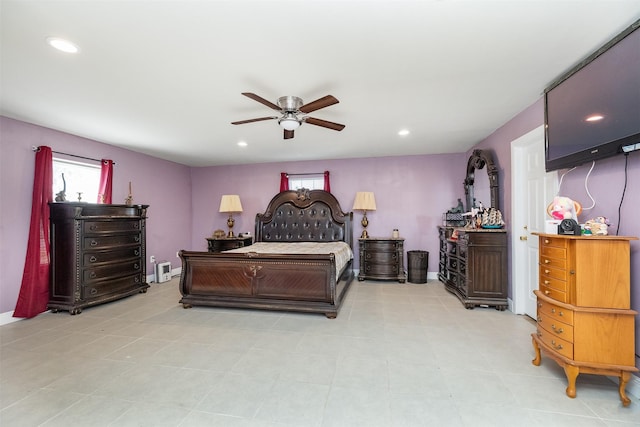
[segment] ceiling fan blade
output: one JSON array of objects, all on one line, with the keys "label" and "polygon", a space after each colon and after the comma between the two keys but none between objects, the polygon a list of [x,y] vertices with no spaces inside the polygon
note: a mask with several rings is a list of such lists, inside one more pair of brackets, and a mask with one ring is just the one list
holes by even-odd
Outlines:
[{"label": "ceiling fan blade", "polygon": [[284,139],[290,139],[294,138],[294,131],[292,130],[286,130],[285,128],[284,133]]},{"label": "ceiling fan blade", "polygon": [[299,108],[300,111],[304,113],[309,113],[319,109],[323,108],[339,103],[337,99],[331,95],[326,95],[328,96],[323,97],[312,102],[306,104]]},{"label": "ceiling fan blade", "polygon": [[345,125],[340,124],[324,120],[311,117],[307,117],[303,120],[307,123],[339,131],[343,130],[345,127]]},{"label": "ceiling fan blade", "polygon": [[253,93],[242,93],[242,95],[246,96],[264,105],[277,111],[281,111],[282,109],[277,105]]},{"label": "ceiling fan blade", "polygon": [[269,117],[264,117],[252,119],[245,120],[233,122],[231,124],[237,125],[242,124],[260,121],[267,120],[276,119],[279,117],[273,116]]}]

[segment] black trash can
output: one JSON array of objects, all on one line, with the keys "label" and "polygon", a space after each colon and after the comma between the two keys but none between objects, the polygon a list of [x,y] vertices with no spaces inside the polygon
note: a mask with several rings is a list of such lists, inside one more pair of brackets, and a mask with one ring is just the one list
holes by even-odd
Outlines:
[{"label": "black trash can", "polygon": [[429,255],[427,251],[417,250],[407,251],[408,271],[408,282],[415,283],[426,283],[427,281],[428,255]]}]

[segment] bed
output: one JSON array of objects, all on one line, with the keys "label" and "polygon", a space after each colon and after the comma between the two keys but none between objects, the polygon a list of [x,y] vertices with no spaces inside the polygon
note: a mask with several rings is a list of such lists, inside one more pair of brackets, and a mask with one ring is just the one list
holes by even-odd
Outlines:
[{"label": "bed", "polygon": [[330,193],[320,190],[301,189],[281,192],[272,198],[264,212],[256,215],[254,245],[219,253],[188,251],[183,250],[178,253],[183,263],[180,285],[182,307],[203,306],[228,307],[322,313],[329,318],[335,318],[354,278],[353,265],[353,233],[352,226],[353,214],[343,212],[337,199]]}]

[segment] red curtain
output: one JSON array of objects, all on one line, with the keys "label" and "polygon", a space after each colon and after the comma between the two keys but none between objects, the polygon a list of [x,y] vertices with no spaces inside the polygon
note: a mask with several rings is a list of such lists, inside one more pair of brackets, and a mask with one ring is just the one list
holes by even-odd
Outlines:
[{"label": "red curtain", "polygon": [[112,204],[112,190],[113,168],[113,161],[111,160],[101,159],[101,172],[97,203]]},{"label": "red curtain", "polygon": [[50,252],[49,229],[49,207],[48,203],[53,201],[52,180],[52,152],[50,148],[42,145],[36,153],[31,216],[26,256],[21,286],[13,316],[23,318],[31,318],[45,311],[49,298],[49,278]]},{"label": "red curtain", "polygon": [[286,172],[282,172],[281,174],[280,187],[280,192],[286,191],[289,190],[289,182],[288,175]]},{"label": "red curtain", "polygon": [[331,192],[330,185],[330,175],[329,171],[324,171],[324,191],[329,192]]}]

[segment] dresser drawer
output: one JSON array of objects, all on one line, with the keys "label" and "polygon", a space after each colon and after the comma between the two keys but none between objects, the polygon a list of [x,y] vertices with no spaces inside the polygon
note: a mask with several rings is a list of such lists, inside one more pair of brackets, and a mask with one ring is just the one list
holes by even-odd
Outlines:
[{"label": "dresser drawer", "polygon": [[123,249],[119,249],[106,252],[94,251],[96,252],[87,252],[83,253],[83,266],[86,267],[107,262],[119,261],[126,259],[139,258],[141,255],[141,246],[133,247]]},{"label": "dresser drawer", "polygon": [[552,247],[566,249],[567,247],[567,239],[546,236],[540,239],[540,244],[541,248],[544,247]]},{"label": "dresser drawer", "polygon": [[541,340],[546,345],[562,355],[570,359],[573,359],[574,350],[572,342],[563,339],[556,336],[552,333],[547,331],[539,326],[537,329],[537,335]]},{"label": "dresser drawer", "polygon": [[563,291],[552,288],[540,282],[539,287],[541,292],[546,296],[560,302],[568,303],[568,293]]},{"label": "dresser drawer", "polygon": [[573,343],[573,326],[565,323],[561,321],[556,317],[539,312],[538,313],[538,318],[537,320],[539,329],[541,327],[551,334],[570,342]]},{"label": "dresser drawer", "polygon": [[129,276],[105,281],[99,281],[88,284],[82,287],[83,299],[89,300],[127,292],[137,288],[144,282],[141,273]]},{"label": "dresser drawer", "polygon": [[83,221],[83,232],[87,234],[102,233],[125,232],[137,231],[141,228],[139,220],[120,220],[116,221]]},{"label": "dresser drawer", "polygon": [[466,245],[459,245],[458,248],[459,256],[461,259],[465,259],[467,258],[468,248]]},{"label": "dresser drawer", "polygon": [[540,247],[540,255],[543,257],[562,259],[566,259],[567,255],[567,249],[565,248],[552,247],[544,245]]},{"label": "dresser drawer", "polygon": [[562,257],[563,258],[554,258],[542,255],[540,257],[540,265],[542,265],[546,267],[550,267],[554,268],[565,269],[567,268],[567,262],[566,258]]},{"label": "dresser drawer", "polygon": [[139,245],[142,239],[139,233],[107,236],[87,236],[82,239],[82,248],[85,250],[110,248],[127,245]]},{"label": "dresser drawer", "polygon": [[539,265],[539,272],[541,279],[544,275],[544,277],[552,278],[565,281],[568,279],[566,270],[547,266],[545,265]]},{"label": "dresser drawer", "polygon": [[375,276],[380,275],[382,276],[387,275],[395,275],[399,274],[399,264],[385,264],[371,263],[365,262],[364,267],[364,274]]},{"label": "dresser drawer", "polygon": [[106,264],[99,266],[84,269],[82,272],[82,278],[84,283],[106,279],[114,277],[118,277],[130,275],[141,272],[142,266],[141,260],[134,260],[136,261],[114,263],[112,264]]},{"label": "dresser drawer", "polygon": [[558,305],[553,304],[546,301],[541,298],[538,298],[537,303],[537,308],[538,314],[543,314],[551,317],[569,325],[573,325],[574,317],[574,313],[572,310],[564,308]]},{"label": "dresser drawer", "polygon": [[564,292],[568,292],[568,282],[566,281],[556,279],[544,276],[540,276],[540,284],[553,289]]},{"label": "dresser drawer", "polygon": [[394,252],[398,250],[398,243],[394,241],[370,241],[363,243],[363,247],[366,251],[389,252]]},{"label": "dresser drawer", "polygon": [[375,252],[367,251],[364,255],[365,262],[378,263],[394,264],[398,265],[398,254],[395,252]]}]

